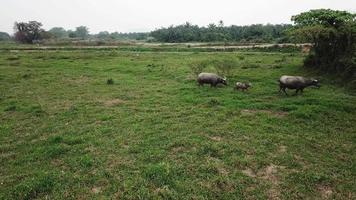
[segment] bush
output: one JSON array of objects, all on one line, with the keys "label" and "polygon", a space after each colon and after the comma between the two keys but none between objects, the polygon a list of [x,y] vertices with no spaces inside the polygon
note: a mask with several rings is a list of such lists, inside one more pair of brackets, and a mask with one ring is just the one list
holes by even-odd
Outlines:
[{"label": "bush", "polygon": [[311,42],[313,46],[308,56],[304,62],[304,66],[317,70],[323,73],[327,73],[339,76],[344,84],[346,82],[353,83],[356,78],[356,41],[355,37],[356,33],[356,27],[355,14],[349,13],[345,11],[336,11],[328,9],[319,9],[317,10],[312,10],[292,17],[292,19],[296,24],[295,28],[291,31],[291,34],[301,41]]},{"label": "bush", "polygon": [[237,63],[234,59],[230,59],[226,58],[227,59],[217,60],[214,62],[214,66],[218,74],[222,76],[231,76],[232,72],[232,70],[236,65],[237,67]]},{"label": "bush", "polygon": [[192,71],[192,72],[194,75],[198,75],[199,73],[203,72],[204,69],[208,66],[210,62],[207,60],[203,60],[201,61],[196,61],[192,63],[191,63],[190,67]]},{"label": "bush", "polygon": [[0,32],[0,41],[7,41],[11,39],[10,35],[8,33],[4,32]]},{"label": "bush", "polygon": [[243,60],[246,58],[242,55],[237,55],[237,58],[242,61]]},{"label": "bush", "polygon": [[111,78],[107,80],[107,84],[110,85],[114,84],[114,82],[112,78]]}]

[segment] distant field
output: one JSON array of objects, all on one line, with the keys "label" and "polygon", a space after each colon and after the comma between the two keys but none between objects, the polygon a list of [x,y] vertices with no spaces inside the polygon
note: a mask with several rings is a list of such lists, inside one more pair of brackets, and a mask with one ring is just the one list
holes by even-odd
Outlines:
[{"label": "distant field", "polygon": [[[277,80],[282,74],[315,76],[301,67],[304,56],[300,53],[240,51],[232,52],[173,52],[125,49],[79,50],[50,51],[0,51],[0,199],[103,199],[107,198],[126,199],[325,199],[356,199],[356,96],[335,85],[325,77],[318,77],[322,85],[321,89],[307,88],[303,94],[286,96],[278,92]],[[229,86],[214,88],[207,86],[199,88],[189,67],[191,63],[206,59],[232,59],[237,63],[228,79]],[[232,89],[234,81],[249,81],[254,85],[247,93],[237,92]],[[111,86],[106,83],[111,78],[115,81]],[[212,65],[204,71],[215,71]]]}]

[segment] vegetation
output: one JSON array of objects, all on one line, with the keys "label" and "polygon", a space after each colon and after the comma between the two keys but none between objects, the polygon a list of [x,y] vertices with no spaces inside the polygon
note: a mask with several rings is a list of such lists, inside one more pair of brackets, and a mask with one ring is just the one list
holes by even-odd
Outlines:
[{"label": "vegetation", "polygon": [[209,24],[208,27],[200,27],[196,25],[193,25],[188,22],[182,25],[175,26],[171,26],[167,28],[161,28],[151,32],[151,36],[155,38],[157,41],[164,42],[204,42],[227,41],[250,42],[258,43],[265,42],[288,42],[289,40],[285,32],[288,29],[292,26],[287,24],[282,24],[272,25],[270,24],[266,25],[258,24],[246,26],[235,26],[225,27],[222,21],[220,21],[219,25]]},{"label": "vegetation", "polygon": [[92,36],[95,38],[107,40],[109,39],[110,40],[144,40],[148,39],[148,37],[149,33],[134,33],[136,32],[128,33],[120,33],[116,32],[110,33],[106,31],[102,32],[101,32],[96,35]]},{"label": "vegetation", "polygon": [[55,27],[51,28],[48,32],[52,34],[55,38],[68,38],[69,36],[69,34],[64,28],[60,27]]},{"label": "vegetation", "polygon": [[0,32],[0,41],[7,41],[11,39],[10,35],[8,33],[4,32]]},{"label": "vegetation", "polygon": [[[302,66],[304,57],[301,53],[267,52],[192,52],[170,52],[138,48],[125,51],[109,50],[6,51],[2,50],[0,56],[0,181],[0,199],[103,199],[107,198],[130,199],[319,199],[325,198],[346,199],[355,196],[355,164],[356,115],[355,96],[335,85],[325,77],[320,77],[323,86],[319,89],[307,89],[303,95],[287,96],[278,93],[278,77],[284,74],[311,76]],[[198,87],[190,65],[195,62],[207,60],[227,60],[235,62],[228,78],[229,87]],[[250,82],[254,85],[248,92],[237,92],[233,90],[233,81]],[[208,72],[218,72],[211,63],[203,69]],[[105,83],[109,79],[115,80],[115,84],[109,86]]]},{"label": "vegetation", "polygon": [[15,30],[15,40],[22,43],[26,43],[31,44],[35,42],[43,39],[43,37],[44,29],[40,28],[42,27],[42,23],[35,21],[29,21],[28,23],[24,22],[15,22],[14,28]]},{"label": "vegetation", "polygon": [[78,38],[83,39],[97,39],[105,41],[110,40],[144,40],[148,38],[149,33],[134,33],[136,32],[128,33],[123,33],[113,32],[111,33],[107,31],[102,31],[97,34],[90,34],[88,28],[84,26],[80,26],[82,27],[77,27],[75,31],[69,30],[65,30],[64,28],[60,27],[54,27],[47,32],[51,33],[54,39]]},{"label": "vegetation", "polygon": [[312,42],[313,46],[311,53],[304,62],[305,66],[316,69],[322,72],[336,74],[342,77],[344,82],[348,83],[351,79],[356,89],[356,14],[352,14],[345,11],[336,11],[328,9],[319,9],[317,10],[312,10],[292,17],[292,20],[296,23],[292,34],[301,40]]},{"label": "vegetation", "polygon": [[[48,34],[46,38],[52,38],[59,39],[70,38],[89,39],[87,38],[105,40],[142,40],[174,43],[183,42],[238,42],[243,43],[250,42],[248,43],[289,42],[290,40],[284,32],[292,26],[287,24],[273,25],[270,24],[264,25],[259,24],[247,26],[235,26],[225,27],[222,21],[218,24],[220,25],[211,24],[207,27],[201,27],[188,23],[181,25],[158,29],[149,33],[120,33],[116,32],[110,33],[107,31],[102,31],[97,34],[89,35],[89,29],[85,26],[77,27],[75,31],[65,29],[61,27],[55,27],[46,32],[44,30],[40,30],[43,34],[47,33]],[[38,40],[43,39],[38,34],[36,38],[30,38],[33,40]],[[28,39],[24,41],[19,39],[17,40],[26,43],[30,43]],[[43,25],[37,22],[39,26],[38,29]],[[22,22],[21,24],[27,24]]]},{"label": "vegetation", "polygon": [[69,37],[84,39],[87,39],[89,36],[89,29],[85,26],[80,26],[78,27],[77,27],[75,31],[70,34],[69,33]]},{"label": "vegetation", "polygon": [[107,80],[107,84],[110,85],[114,84],[114,82],[112,78],[111,78]]}]

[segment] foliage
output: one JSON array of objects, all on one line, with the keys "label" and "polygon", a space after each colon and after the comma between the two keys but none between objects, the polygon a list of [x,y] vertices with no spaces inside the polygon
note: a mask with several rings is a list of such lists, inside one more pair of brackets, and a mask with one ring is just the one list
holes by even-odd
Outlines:
[{"label": "foliage", "polygon": [[109,39],[110,37],[110,33],[107,31],[101,31],[103,32],[99,32],[96,36],[97,38],[102,39]]},{"label": "foliage", "polygon": [[231,76],[233,68],[237,67],[237,63],[235,59],[229,58],[225,58],[223,59],[216,60],[212,63],[214,63],[214,67],[219,75],[224,76]]},{"label": "foliage", "polygon": [[111,78],[109,79],[107,79],[107,84],[110,85],[114,84],[114,80]]},{"label": "foliage", "polygon": [[76,27],[75,33],[74,31],[75,37],[77,37],[83,39],[87,39],[89,36],[89,29],[85,26],[78,26],[80,27]]},{"label": "foliage", "polygon": [[73,38],[77,37],[75,31],[69,30],[67,31],[69,38]]},{"label": "foliage", "polygon": [[287,36],[284,32],[292,25],[284,24],[280,24],[274,25],[268,24],[266,25],[258,24],[247,26],[234,26],[225,27],[221,20],[218,25],[210,24],[206,27],[200,27],[192,24],[188,22],[182,25],[175,26],[171,26],[167,28],[161,28],[151,32],[151,36],[155,38],[157,41],[164,42],[202,42],[225,41],[230,41],[253,42],[267,42],[280,41],[284,42],[288,41]]},{"label": "foliage", "polygon": [[210,63],[210,61],[208,60],[195,60],[194,62],[193,60],[189,66],[193,74],[196,75],[200,74]]},{"label": "foliage", "polygon": [[136,32],[128,33],[124,33],[112,32],[114,33],[110,33],[110,37],[111,39],[120,40],[143,40],[147,38],[149,34],[150,33],[140,33]]},{"label": "foliage", "polygon": [[31,44],[42,39],[42,37],[41,37],[44,31],[41,27],[42,27],[42,23],[35,21],[29,21],[28,23],[24,22],[15,22],[14,28],[15,30],[15,40],[22,43],[27,43]]},{"label": "foliage", "polygon": [[322,72],[327,73],[335,73],[349,80],[356,79],[356,52],[356,15],[345,11],[336,11],[328,9],[319,9],[317,10],[312,10],[292,17],[292,19],[295,23],[295,26],[291,33],[297,41],[307,41],[313,43],[313,48],[310,54],[304,62],[305,66],[317,69]]},{"label": "foliage", "polygon": [[8,33],[4,32],[0,32],[0,41],[6,41],[11,39],[10,35]]},{"label": "foliage", "polygon": [[50,32],[54,37],[59,38],[66,38],[68,37],[68,33],[64,28],[60,27],[55,27],[51,28],[48,32]]}]

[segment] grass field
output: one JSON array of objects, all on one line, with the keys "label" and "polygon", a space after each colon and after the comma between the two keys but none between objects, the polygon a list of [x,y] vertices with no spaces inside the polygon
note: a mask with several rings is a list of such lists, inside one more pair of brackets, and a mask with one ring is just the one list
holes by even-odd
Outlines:
[{"label": "grass field", "polygon": [[[101,199],[105,198],[124,199],[350,199],[356,198],[356,96],[335,85],[325,77],[318,77],[322,85],[321,89],[307,88],[303,95],[285,95],[278,93],[278,77],[285,74],[292,75],[316,76],[302,68],[303,55],[298,53],[261,52],[142,52],[107,50],[83,50],[63,51],[1,51],[0,59],[0,199]],[[228,79],[229,85],[225,87],[211,88],[207,86],[199,88],[189,66],[192,62],[207,59],[231,59],[237,62]],[[237,92],[232,89],[234,81],[250,81],[254,86],[247,92]],[[106,83],[111,77],[115,83],[110,85]],[[204,70],[214,72],[213,65]]]}]

